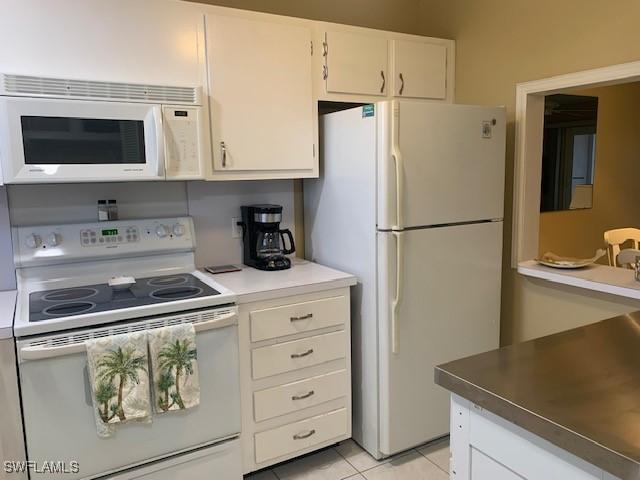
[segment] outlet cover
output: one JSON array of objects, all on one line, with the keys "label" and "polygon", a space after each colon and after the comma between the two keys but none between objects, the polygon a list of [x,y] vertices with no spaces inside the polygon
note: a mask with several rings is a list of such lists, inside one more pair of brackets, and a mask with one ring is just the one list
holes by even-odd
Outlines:
[{"label": "outlet cover", "polygon": [[242,238],[242,227],[237,223],[241,221],[241,217],[232,217],[232,238]]}]

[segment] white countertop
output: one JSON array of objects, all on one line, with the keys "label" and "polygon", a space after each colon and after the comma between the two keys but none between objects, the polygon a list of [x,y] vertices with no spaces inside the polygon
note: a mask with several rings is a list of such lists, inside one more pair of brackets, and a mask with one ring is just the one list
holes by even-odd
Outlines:
[{"label": "white countertop", "polygon": [[0,291],[0,340],[14,337],[13,336],[13,323],[17,291],[13,290],[8,291]]},{"label": "white countertop", "polygon": [[547,280],[553,282],[610,294],[635,299],[640,299],[640,282],[635,280],[633,270],[595,264],[587,267],[576,269],[557,269],[541,265],[532,260],[519,263],[517,271],[523,275]]},{"label": "white countertop", "polygon": [[211,275],[207,274],[218,283],[234,292],[237,296],[237,303],[245,303],[283,297],[293,295],[297,295],[356,285],[357,279],[353,275],[342,272],[314,263],[296,259],[291,269],[276,271],[262,271],[243,265],[243,271]]}]

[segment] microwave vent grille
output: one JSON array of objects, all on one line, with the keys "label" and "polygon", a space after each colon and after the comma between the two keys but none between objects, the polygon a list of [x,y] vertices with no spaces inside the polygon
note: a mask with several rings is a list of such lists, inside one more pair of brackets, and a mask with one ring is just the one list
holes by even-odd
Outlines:
[{"label": "microwave vent grille", "polygon": [[108,82],[75,80],[69,79],[3,74],[2,90],[4,94],[32,95],[62,98],[103,100],[108,101],[128,101],[173,104],[201,104],[201,88]]}]

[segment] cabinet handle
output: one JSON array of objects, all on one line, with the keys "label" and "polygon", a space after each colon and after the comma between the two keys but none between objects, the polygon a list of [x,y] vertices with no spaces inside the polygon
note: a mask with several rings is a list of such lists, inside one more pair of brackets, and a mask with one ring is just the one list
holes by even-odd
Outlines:
[{"label": "cabinet handle", "polygon": [[314,352],[313,348],[311,348],[305,352],[301,353],[294,353],[290,355],[292,359],[305,357],[313,353]]},{"label": "cabinet handle", "polygon": [[317,430],[313,429],[308,432],[309,433],[303,434],[294,434],[293,437],[294,440],[298,440],[305,439],[310,437],[316,433],[316,431]]},{"label": "cabinet handle", "polygon": [[308,314],[300,316],[290,317],[290,320],[291,322],[304,320],[309,319],[313,317],[313,315],[312,313],[308,313]]},{"label": "cabinet handle", "polygon": [[404,86],[404,80],[403,75],[401,72],[399,75],[400,82],[401,80],[401,85],[399,91],[399,95],[401,95],[403,94]]},{"label": "cabinet handle", "polygon": [[385,75],[383,70],[381,70],[380,73],[382,80],[382,84],[380,89],[380,93],[384,93],[384,91],[386,83]]},{"label": "cabinet handle", "polygon": [[323,74],[323,80],[326,80],[328,76],[328,69],[326,65],[323,65],[323,71],[322,76]]},{"label": "cabinet handle", "polygon": [[225,167],[226,167],[226,155],[227,157],[226,145],[224,141],[221,141],[220,144],[222,160],[222,166]]},{"label": "cabinet handle", "polygon": [[290,398],[293,400],[293,401],[305,399],[310,397],[315,394],[314,390],[310,390],[308,393],[301,395],[295,395]]},{"label": "cabinet handle", "polygon": [[323,42],[323,57],[326,57],[328,54],[328,44],[325,40],[325,42]]}]

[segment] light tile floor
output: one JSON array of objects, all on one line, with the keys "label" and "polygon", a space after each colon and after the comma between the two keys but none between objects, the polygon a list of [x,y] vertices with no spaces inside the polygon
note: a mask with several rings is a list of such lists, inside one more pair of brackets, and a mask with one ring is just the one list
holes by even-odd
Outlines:
[{"label": "light tile floor", "polygon": [[246,476],[244,480],[413,480],[447,480],[449,476],[449,439],[447,437],[380,461],[373,458],[352,440],[341,442],[337,445],[276,466],[272,469],[265,470]]}]

